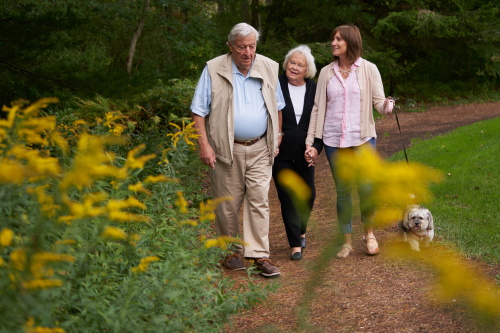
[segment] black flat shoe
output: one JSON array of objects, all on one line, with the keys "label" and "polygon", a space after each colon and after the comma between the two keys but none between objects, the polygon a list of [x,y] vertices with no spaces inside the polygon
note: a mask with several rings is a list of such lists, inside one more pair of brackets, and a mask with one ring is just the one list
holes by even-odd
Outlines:
[{"label": "black flat shoe", "polygon": [[304,249],[306,248],[306,239],[305,237],[301,237],[301,248]]},{"label": "black flat shoe", "polygon": [[301,252],[296,252],[292,254],[290,258],[290,260],[301,260],[302,258],[303,257]]}]

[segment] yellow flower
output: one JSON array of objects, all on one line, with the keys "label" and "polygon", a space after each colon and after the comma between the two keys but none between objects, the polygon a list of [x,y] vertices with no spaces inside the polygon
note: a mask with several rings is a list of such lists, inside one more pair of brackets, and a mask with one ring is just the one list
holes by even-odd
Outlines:
[{"label": "yellow flower", "polygon": [[26,262],[26,254],[25,250],[21,249],[17,249],[13,251],[12,251],[10,255],[10,261],[14,268],[18,270],[24,270]]},{"label": "yellow flower", "polygon": [[188,213],[188,212],[187,208],[188,204],[184,197],[182,192],[178,190],[177,195],[177,199],[175,203],[181,213]]},{"label": "yellow flower", "polygon": [[35,322],[33,317],[30,317],[27,322],[24,326],[25,330],[25,333],[65,333],[65,330],[61,328],[57,327],[52,328],[39,326],[34,326]]},{"label": "yellow flower", "polygon": [[55,217],[57,211],[60,207],[59,205],[55,205],[53,197],[49,196],[45,193],[45,189],[49,186],[47,185],[43,185],[45,186],[39,186],[35,188],[28,188],[28,193],[35,193],[36,195],[42,211],[45,215],[46,216],[51,218]]},{"label": "yellow flower", "polygon": [[5,247],[9,246],[11,245],[14,234],[15,233],[11,230],[7,228],[3,228],[1,232],[0,233],[0,246]]},{"label": "yellow flower", "polygon": [[210,221],[215,219],[215,215],[214,211],[219,204],[224,201],[227,201],[232,200],[232,197],[218,197],[220,198],[213,199],[209,199],[205,202],[207,203],[202,202],[200,203],[199,212],[199,219],[202,221]]},{"label": "yellow flower", "polygon": [[64,240],[59,240],[55,242],[55,244],[68,245],[76,244],[76,241],[73,239],[68,239]]},{"label": "yellow flower", "polygon": [[85,120],[81,119],[79,119],[73,122],[73,126],[85,125],[87,124]]},{"label": "yellow flower", "polygon": [[167,182],[174,182],[178,183],[179,181],[179,180],[167,177],[163,175],[158,175],[156,176],[150,176],[146,177],[145,182],[146,183]]},{"label": "yellow flower", "polygon": [[123,139],[110,137],[97,137],[84,134],[80,138],[77,144],[77,154],[73,162],[72,169],[66,173],[65,177],[61,180],[60,185],[61,189],[65,190],[72,186],[81,189],[84,187],[90,187],[95,179],[102,177],[108,177],[117,178],[125,176],[122,171],[112,164],[115,158],[114,154],[105,151],[104,146],[107,144],[114,144],[123,143]]},{"label": "yellow flower", "polygon": [[106,198],[105,194],[101,192],[92,193],[82,198],[82,203],[78,202],[74,202],[70,200],[67,196],[63,196],[63,201],[68,207],[71,213],[71,215],[59,217],[58,222],[67,222],[88,217],[96,217],[102,215],[106,213],[106,208],[104,207],[95,206],[95,204],[100,202]]},{"label": "yellow flower", "polygon": [[140,260],[140,262],[138,266],[132,268],[132,272],[146,272],[149,267],[150,263],[155,261],[159,261],[160,259],[159,257],[155,256],[150,256]]},{"label": "yellow flower", "polygon": [[205,248],[216,247],[222,248],[223,249],[227,249],[229,245],[234,244],[248,245],[245,242],[237,238],[232,237],[228,236],[220,236],[218,237],[213,239],[209,239],[205,241],[205,245],[204,243]]},{"label": "yellow flower", "polygon": [[62,280],[58,279],[32,279],[34,280],[27,281],[23,281],[22,284],[23,287],[29,290],[38,289],[43,289],[62,286]]},{"label": "yellow flower", "polygon": [[15,161],[8,160],[0,160],[0,183],[13,183],[17,184],[21,183],[24,179],[26,175],[25,169],[24,165],[21,164]]},{"label": "yellow flower", "polygon": [[177,144],[181,137],[190,147],[192,149],[195,149],[195,144],[191,139],[195,140],[200,136],[197,132],[196,128],[194,128],[194,122],[189,123],[186,127],[184,120],[182,120],[182,128],[178,125],[174,123],[168,123],[172,126],[179,130],[175,133],[171,133],[167,134],[167,137],[170,137],[174,147],[177,147]]},{"label": "yellow flower", "polygon": [[336,166],[340,175],[344,181],[360,187],[370,188],[371,194],[368,202],[378,210],[375,219],[378,224],[385,224],[392,223],[400,218],[401,213],[408,205],[412,204],[429,202],[432,197],[431,193],[428,188],[429,182],[439,182],[442,178],[442,174],[438,171],[423,165],[416,163],[407,164],[403,162],[392,162],[385,161],[376,154],[375,150],[368,148],[355,151],[346,151],[339,155]]},{"label": "yellow flower", "polygon": [[311,190],[302,178],[294,171],[290,169],[283,169],[278,175],[278,182],[289,191],[291,192],[291,195],[301,201],[305,202],[309,200],[312,194]]},{"label": "yellow flower", "polygon": [[101,237],[115,240],[125,240],[127,236],[125,232],[122,229],[110,226],[108,226],[103,232],[101,235]]},{"label": "yellow flower", "polygon": [[144,188],[141,182],[137,182],[139,183],[129,185],[128,188],[130,190],[137,193],[138,192],[142,192],[148,195],[151,195],[151,193],[148,189]]},{"label": "yellow flower", "polygon": [[185,220],[180,222],[181,224],[186,225],[197,226],[198,224],[198,222],[193,220]]},{"label": "yellow flower", "polygon": [[47,107],[48,104],[58,103],[59,101],[58,99],[53,97],[48,97],[50,98],[42,98],[25,108],[24,113],[24,114],[29,115],[37,115],[39,110]]},{"label": "yellow flower", "polygon": [[145,155],[138,157],[134,156],[136,155],[146,147],[146,145],[145,144],[141,144],[128,152],[127,158],[125,166],[128,168],[135,169],[140,169],[144,168],[144,164],[149,160],[156,157],[156,155],[154,154]]}]

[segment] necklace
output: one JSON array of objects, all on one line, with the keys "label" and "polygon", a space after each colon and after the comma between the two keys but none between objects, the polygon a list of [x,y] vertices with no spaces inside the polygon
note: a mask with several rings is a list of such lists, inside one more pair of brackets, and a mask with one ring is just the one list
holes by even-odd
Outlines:
[{"label": "necklace", "polygon": [[348,69],[343,69],[339,67],[339,71],[344,79],[348,77],[351,71],[351,70],[350,66]]}]

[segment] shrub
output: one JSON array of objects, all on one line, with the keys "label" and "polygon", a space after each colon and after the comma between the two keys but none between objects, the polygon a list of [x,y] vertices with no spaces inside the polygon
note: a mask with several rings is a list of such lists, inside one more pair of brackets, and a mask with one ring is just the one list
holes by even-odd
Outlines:
[{"label": "shrub", "polygon": [[[92,124],[79,120],[57,126],[55,116],[40,116],[40,110],[56,99],[43,99],[31,105],[21,101],[3,110],[8,112],[7,119],[0,121],[0,212],[2,219],[0,226],[0,332],[38,331],[57,332],[152,332],[217,331],[230,315],[262,298],[267,290],[249,281],[236,287],[216,267],[227,243],[210,241],[211,202],[202,203],[199,210],[190,207],[182,192],[173,166],[166,162],[146,167],[155,158],[154,154],[141,154],[146,145],[129,148],[124,136],[130,128],[121,126],[129,120],[118,112],[106,114],[105,118]],[[179,142],[171,149],[181,156],[192,133],[185,127],[180,127]],[[218,243],[224,248],[210,247]]]}]

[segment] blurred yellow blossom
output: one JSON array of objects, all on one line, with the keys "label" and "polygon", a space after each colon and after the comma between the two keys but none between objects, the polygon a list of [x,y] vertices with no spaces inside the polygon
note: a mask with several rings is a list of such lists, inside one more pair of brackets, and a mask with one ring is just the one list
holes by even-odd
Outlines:
[{"label": "blurred yellow blossom", "polygon": [[146,272],[149,267],[150,263],[155,261],[159,261],[160,259],[159,257],[155,256],[150,256],[140,260],[140,262],[138,266],[132,268],[132,272]]},{"label": "blurred yellow blossom", "polygon": [[89,217],[96,217],[102,215],[106,213],[106,208],[102,206],[96,206],[95,204],[99,203],[106,198],[100,191],[98,194],[95,193],[87,195],[82,198],[82,202],[78,202],[70,200],[68,196],[64,195],[62,201],[66,204],[69,209],[71,214],[64,216],[60,216],[58,219],[59,222],[70,222],[76,219],[81,219]]},{"label": "blurred yellow blossom", "polygon": [[167,177],[163,175],[159,175],[155,176],[147,176],[144,182],[147,183],[166,182],[174,182],[178,183],[179,181],[179,180]]},{"label": "blurred yellow blossom", "polygon": [[0,183],[14,183],[19,184],[24,180],[26,172],[25,171],[25,167],[19,162],[6,159],[2,159],[0,162]]},{"label": "blurred yellow blossom", "polygon": [[350,150],[341,151],[336,165],[339,175],[347,182],[360,187],[367,187],[371,188],[370,204],[377,208],[375,219],[376,224],[385,224],[392,223],[398,220],[408,205],[428,202],[432,199],[432,195],[428,188],[429,182],[438,182],[442,180],[442,172],[417,163],[393,162],[386,161],[379,157],[374,149],[366,148],[354,151]]},{"label": "blurred yellow blossom", "polygon": [[181,224],[186,225],[197,226],[198,224],[198,222],[193,220],[185,220],[180,222]]},{"label": "blurred yellow blossom", "polygon": [[209,199],[205,202],[200,202],[199,213],[199,219],[202,221],[210,221],[215,219],[215,214],[214,212],[216,208],[221,202],[226,201],[232,200],[232,197],[226,196],[228,197],[221,197],[214,199]]},{"label": "blurred yellow blossom", "polygon": [[138,157],[135,156],[146,147],[145,143],[140,145],[132,149],[128,152],[127,158],[125,166],[128,168],[135,169],[140,169],[144,168],[144,164],[149,160],[156,157],[156,155],[154,154],[145,155]]},{"label": "blurred yellow blossom", "polygon": [[23,281],[22,284],[23,287],[30,290],[35,289],[43,289],[62,286],[62,280],[58,279],[43,279],[39,278],[41,279],[35,279],[27,281]]},{"label": "blurred yellow blossom", "polygon": [[26,253],[24,249],[14,249],[16,250],[12,251],[9,257],[11,263],[13,267],[14,268],[18,270],[23,270],[25,267],[27,258]]},{"label": "blurred yellow blossom", "polygon": [[127,237],[126,233],[122,229],[115,227],[109,226],[102,232],[101,236],[104,238],[106,238],[116,240],[125,240]]},{"label": "blurred yellow blossom", "polygon": [[33,317],[30,317],[27,322],[24,326],[24,332],[27,333],[65,333],[65,330],[61,328],[57,327],[52,328],[39,326],[34,326],[35,324]]},{"label": "blurred yellow blossom", "polygon": [[138,192],[142,192],[148,195],[151,195],[151,193],[148,189],[144,188],[143,184],[141,182],[137,182],[139,183],[129,185],[128,188],[129,190],[137,193]]},{"label": "blurred yellow blossom", "polygon": [[234,244],[248,245],[245,242],[237,238],[228,236],[220,236],[215,238],[206,240],[204,246],[206,247],[204,248],[217,247],[224,249],[227,249],[229,245]]},{"label": "blurred yellow blossom", "polygon": [[104,146],[108,144],[124,143],[117,138],[91,136],[87,134],[83,134],[79,139],[77,146],[77,154],[73,161],[73,166],[65,175],[60,184],[61,190],[67,190],[69,187],[74,186],[79,189],[86,187],[90,187],[97,178],[103,177],[122,178],[127,176],[117,167],[112,164],[115,158],[114,154],[105,151]]},{"label": "blurred yellow blossom", "polygon": [[48,187],[48,184],[43,186],[39,186],[34,188],[28,188],[27,192],[36,194],[38,201],[40,205],[41,209],[45,216],[52,218],[56,216],[56,212],[60,209],[60,206],[55,204],[52,196],[47,195],[45,191]]},{"label": "blurred yellow blossom", "polygon": [[181,191],[177,191],[177,199],[175,202],[175,204],[178,208],[181,213],[188,213],[188,212],[187,208],[188,204],[184,197],[182,192]]},{"label": "blurred yellow blossom", "polygon": [[7,228],[3,228],[0,233],[0,246],[2,247],[6,247],[11,245],[13,240],[14,232],[11,230]]},{"label": "blurred yellow blossom", "polygon": [[137,208],[146,209],[146,205],[132,196],[124,200],[117,200],[113,199],[108,202],[106,206],[107,213],[109,218],[116,221],[125,222],[129,221],[132,222],[148,222],[149,218],[146,216],[131,213],[121,210],[127,208]]},{"label": "blurred yellow blossom", "polygon": [[432,295],[446,302],[452,299],[463,300],[477,313],[478,311],[484,315],[493,318],[499,318],[500,314],[500,292],[497,285],[486,276],[472,266],[453,251],[442,248],[434,248],[431,255],[421,255],[421,253],[410,250],[405,244],[397,243],[389,243],[387,247],[387,254],[391,258],[411,260],[412,263],[421,262],[431,267],[437,274],[437,280],[432,291]]},{"label": "blurred yellow blossom", "polygon": [[294,197],[303,202],[305,202],[309,200],[312,194],[312,191],[302,178],[294,171],[290,169],[284,169],[278,173],[278,182],[289,191],[291,192],[291,196]]},{"label": "blurred yellow blossom", "polygon": [[71,245],[76,244],[76,241],[73,239],[67,239],[65,240],[59,240],[55,242],[55,244],[66,245]]}]

